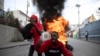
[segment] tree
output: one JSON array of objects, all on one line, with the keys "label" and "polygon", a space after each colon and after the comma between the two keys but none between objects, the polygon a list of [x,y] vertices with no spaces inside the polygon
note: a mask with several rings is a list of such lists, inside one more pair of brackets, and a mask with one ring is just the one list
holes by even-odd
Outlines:
[{"label": "tree", "polygon": [[21,27],[18,19],[14,17],[13,12],[14,11],[10,11],[8,8],[8,11],[6,13],[6,23],[5,21],[6,25],[8,25],[9,26],[18,28],[19,32],[21,29]]}]

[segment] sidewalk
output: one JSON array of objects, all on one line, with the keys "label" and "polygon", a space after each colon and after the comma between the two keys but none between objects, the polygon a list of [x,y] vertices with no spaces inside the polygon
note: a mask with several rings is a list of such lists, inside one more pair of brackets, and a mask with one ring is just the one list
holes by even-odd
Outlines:
[{"label": "sidewalk", "polygon": [[[93,39],[89,39],[88,38],[88,42],[92,42],[95,43],[100,44],[100,41],[92,40]],[[82,41],[87,41],[85,38],[80,38],[82,39],[77,38],[73,38],[75,39],[84,40]]]},{"label": "sidewalk", "polygon": [[[100,44],[100,41],[90,40],[88,40],[88,42],[92,42],[95,43]],[[85,41],[86,41],[86,40],[85,39]]]},{"label": "sidewalk", "polygon": [[1,44],[0,45],[0,49],[5,49],[14,47],[18,46],[29,45],[31,43],[27,41],[21,41],[19,42],[12,42]]}]

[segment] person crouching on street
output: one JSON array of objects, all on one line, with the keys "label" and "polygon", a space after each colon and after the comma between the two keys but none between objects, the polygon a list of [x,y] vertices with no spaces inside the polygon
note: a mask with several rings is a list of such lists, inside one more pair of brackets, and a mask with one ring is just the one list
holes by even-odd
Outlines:
[{"label": "person crouching on street", "polygon": [[37,51],[40,53],[45,52],[45,56],[61,56],[62,53],[64,56],[73,56],[71,52],[72,51],[67,50],[65,46],[64,47],[63,43],[62,43],[56,39],[58,39],[58,37],[59,37],[57,32],[56,31],[52,31],[54,32],[51,32],[51,39],[43,42],[44,41],[40,40],[39,41],[37,45]]}]

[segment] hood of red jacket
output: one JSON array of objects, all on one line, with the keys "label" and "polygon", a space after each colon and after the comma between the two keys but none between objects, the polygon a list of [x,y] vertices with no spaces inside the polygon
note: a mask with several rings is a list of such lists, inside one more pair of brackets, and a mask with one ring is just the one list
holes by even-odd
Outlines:
[{"label": "hood of red jacket", "polygon": [[38,21],[38,17],[35,15],[33,15],[29,18],[32,19],[34,19],[37,23]]}]

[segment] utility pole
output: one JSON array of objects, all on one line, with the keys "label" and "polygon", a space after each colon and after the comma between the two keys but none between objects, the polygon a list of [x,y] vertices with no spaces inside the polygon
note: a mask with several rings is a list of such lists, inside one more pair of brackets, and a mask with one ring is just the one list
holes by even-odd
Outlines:
[{"label": "utility pole", "polygon": [[79,30],[78,34],[79,38],[81,38],[80,35],[80,9],[79,11],[80,5],[78,4],[76,4],[76,6],[78,9],[78,24]]},{"label": "utility pole", "polygon": [[28,20],[27,15],[28,17],[28,10],[29,4],[28,0],[27,0],[26,11],[26,24]]}]

